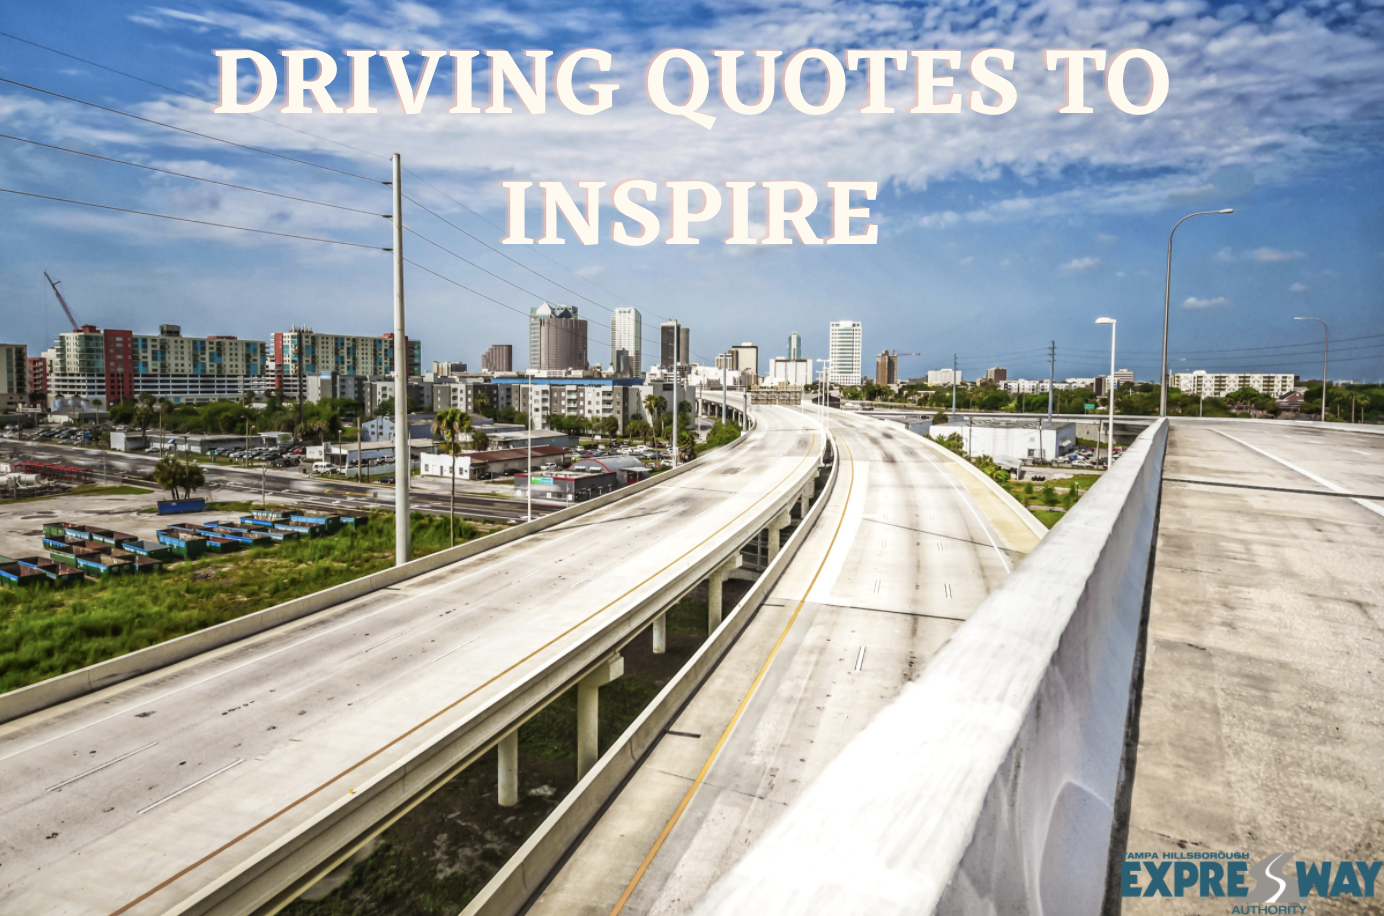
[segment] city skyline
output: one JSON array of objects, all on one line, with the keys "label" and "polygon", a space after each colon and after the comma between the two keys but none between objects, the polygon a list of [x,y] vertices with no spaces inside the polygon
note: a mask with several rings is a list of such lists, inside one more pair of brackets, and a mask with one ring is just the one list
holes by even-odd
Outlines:
[{"label": "city skyline", "polygon": [[[1322,316],[1343,345],[1331,362],[1345,378],[1384,376],[1384,350],[1375,334],[1384,269],[1384,230],[1369,203],[1380,198],[1379,148],[1364,124],[1384,63],[1368,16],[1295,4],[1269,10],[1094,4],[1100,16],[1075,21],[1044,1],[988,20],[967,7],[940,7],[932,18],[901,10],[888,24],[858,25],[847,3],[826,18],[825,47],[983,46],[1003,31],[1018,56],[1019,108],[1002,118],[963,117],[947,126],[916,118],[861,119],[852,109],[864,92],[864,73],[850,73],[842,111],[820,119],[739,118],[708,102],[718,119],[714,132],[654,113],[633,89],[599,118],[407,118],[385,109],[373,120],[280,114],[273,105],[254,118],[211,116],[213,47],[350,46],[374,40],[382,47],[600,45],[628,69],[664,42],[659,27],[627,11],[562,30],[539,21],[478,19],[464,7],[395,5],[348,10],[329,3],[198,2],[158,8],[123,0],[89,10],[64,0],[11,14],[11,33],[159,84],[149,85],[4,37],[7,73],[32,85],[370,178],[367,182],[177,134],[8,85],[0,93],[15,137],[379,213],[387,209],[384,153],[403,153],[405,192],[480,242],[405,202],[412,228],[481,267],[478,271],[410,235],[406,293],[410,331],[429,343],[425,358],[478,362],[487,341],[524,342],[515,320],[540,299],[579,304],[600,353],[613,309],[636,304],[654,325],[671,314],[695,314],[704,365],[736,340],[782,340],[786,324],[802,328],[804,352],[827,352],[826,323],[847,310],[871,327],[865,348],[921,352],[900,359],[899,376],[912,378],[958,354],[968,377],[1002,360],[1018,375],[1038,376],[1049,340],[1058,341],[1059,375],[1099,372],[1105,343],[1091,319],[1106,312],[1119,319],[1128,363],[1144,378],[1157,376],[1167,232],[1179,217],[1198,210],[1234,206],[1234,216],[1184,226],[1174,252],[1170,370],[1318,372],[1321,329],[1291,324],[1297,314]],[[42,271],[59,278],[79,318],[101,327],[146,329],[166,320],[248,337],[290,309],[294,320],[369,335],[389,321],[390,273],[385,255],[12,198],[0,290],[8,309],[5,339],[42,350],[64,323]],[[811,182],[832,173],[881,181],[871,220],[880,223],[879,245],[763,248],[686,247],[561,246],[499,249],[504,203],[496,179],[539,171],[560,179],[638,174],[669,180],[697,161],[719,182],[749,150],[776,170]],[[5,186],[32,193],[384,247],[379,218],[327,217],[328,211],[5,140]],[[1093,44],[1114,27],[1130,29],[1168,62],[1174,85],[1165,108],[1143,119],[1118,118],[1105,108],[1081,120],[1054,115],[1048,103],[1061,77],[1032,67],[1033,50],[1058,41]],[[758,30],[794,48],[790,9],[769,4],[755,12],[711,11],[703,24],[678,26],[680,45],[723,48]],[[609,138],[655,125],[667,142],[649,150],[626,150]],[[1287,104],[1275,90],[1311,60],[1324,62]],[[841,118],[858,142],[830,145],[819,131]],[[1247,95],[1228,107],[1221,81],[1233,71]],[[886,89],[897,106],[913,74],[891,74]],[[453,137],[466,137],[466,164],[449,155]],[[150,71],[144,47],[169,50]],[[1292,53],[1273,50],[1286,31],[1295,35]],[[630,70],[611,76],[638,86]]]}]

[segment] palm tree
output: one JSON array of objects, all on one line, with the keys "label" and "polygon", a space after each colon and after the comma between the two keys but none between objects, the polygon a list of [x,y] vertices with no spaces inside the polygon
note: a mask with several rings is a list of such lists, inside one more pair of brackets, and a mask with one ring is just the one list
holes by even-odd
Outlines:
[{"label": "palm tree", "polygon": [[181,489],[183,499],[189,498],[193,491],[205,485],[205,476],[200,466],[191,461],[183,462],[174,455],[168,455],[158,461],[153,470],[153,478],[156,483],[170,492],[172,499],[177,500]]},{"label": "palm tree", "polygon": [[487,449],[489,444],[489,440],[488,436],[483,430],[473,427],[470,432],[470,442],[472,450],[477,451],[483,451]]},{"label": "palm tree", "polygon": [[449,511],[449,546],[454,546],[455,522],[455,496],[456,458],[460,451],[460,443],[462,436],[471,430],[471,421],[469,413],[456,408],[449,408],[437,414],[432,425],[432,434],[434,438],[444,440],[443,450],[452,457],[450,477],[451,481],[451,489]]},{"label": "palm tree", "polygon": [[656,436],[657,428],[657,421],[663,411],[667,409],[667,400],[661,396],[651,394],[644,397],[644,407],[651,417],[650,424],[651,430]]},{"label": "palm tree", "polygon": [[474,399],[474,403],[476,408],[476,412],[484,416],[488,416],[485,412],[490,405],[490,398],[483,392],[476,392]]}]

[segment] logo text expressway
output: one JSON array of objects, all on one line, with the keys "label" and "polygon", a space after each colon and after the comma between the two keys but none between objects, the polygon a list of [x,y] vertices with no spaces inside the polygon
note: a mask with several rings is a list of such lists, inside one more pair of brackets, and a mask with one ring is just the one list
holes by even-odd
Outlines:
[{"label": "logo text expressway", "polygon": [[1371,898],[1375,896],[1375,885],[1384,861],[1294,861],[1292,853],[1275,853],[1250,865],[1248,852],[1196,852],[1174,853],[1128,852],[1121,866],[1121,897],[1226,897],[1261,903],[1290,903],[1304,901],[1313,893],[1322,898],[1346,896]]}]

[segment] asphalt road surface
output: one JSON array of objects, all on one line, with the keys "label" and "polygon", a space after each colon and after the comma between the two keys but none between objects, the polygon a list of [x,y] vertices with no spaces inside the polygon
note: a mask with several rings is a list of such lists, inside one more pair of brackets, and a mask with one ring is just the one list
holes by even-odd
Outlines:
[{"label": "asphalt road surface", "polygon": [[822,437],[792,410],[764,408],[751,441],[707,456],[705,466],[565,524],[231,646],[0,727],[0,912],[10,915],[161,913],[339,801],[386,768],[451,731],[492,698],[652,592],[721,538],[720,529],[786,490],[811,467]]},{"label": "asphalt road surface", "polygon": [[924,665],[1039,539],[1019,513],[941,451],[898,425],[833,410],[830,421],[841,443],[839,478],[823,514],[754,620],[533,905],[530,914],[677,914],[690,912],[702,895]]}]

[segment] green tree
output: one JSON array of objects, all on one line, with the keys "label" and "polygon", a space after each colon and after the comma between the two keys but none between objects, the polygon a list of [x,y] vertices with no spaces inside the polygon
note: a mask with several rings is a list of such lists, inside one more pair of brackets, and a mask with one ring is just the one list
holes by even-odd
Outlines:
[{"label": "green tree", "polygon": [[158,460],[153,470],[153,479],[157,484],[170,492],[170,497],[174,500],[189,498],[192,492],[205,485],[205,476],[200,466],[190,461],[184,462],[172,454]]},{"label": "green tree", "polygon": [[678,437],[678,453],[680,461],[685,462],[693,460],[696,456],[695,448],[696,444],[696,437],[689,430],[680,430]]},{"label": "green tree", "polygon": [[472,450],[477,451],[483,451],[487,449],[489,445],[489,437],[483,430],[473,427],[470,432],[470,442]]},{"label": "green tree", "polygon": [[667,400],[661,396],[651,394],[644,397],[643,403],[646,411],[649,416],[651,424],[656,431],[658,427],[658,422],[664,412],[667,408]]},{"label": "green tree", "polygon": [[449,408],[437,414],[432,425],[432,434],[435,439],[440,439],[444,442],[441,450],[452,457],[449,515],[449,546],[455,546],[455,498],[456,458],[460,454],[462,437],[471,431],[471,414],[456,408]]},{"label": "green tree", "polygon": [[1055,489],[1050,485],[1045,485],[1040,492],[1040,499],[1042,503],[1050,508],[1059,505],[1060,499]]}]

